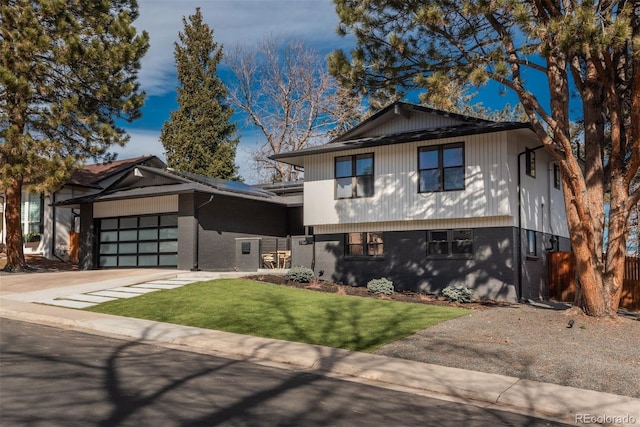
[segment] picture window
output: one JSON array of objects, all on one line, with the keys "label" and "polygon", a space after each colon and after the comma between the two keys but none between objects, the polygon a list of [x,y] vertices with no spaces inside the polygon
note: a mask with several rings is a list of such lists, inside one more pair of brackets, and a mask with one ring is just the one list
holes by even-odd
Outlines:
[{"label": "picture window", "polygon": [[460,190],[465,189],[464,150],[464,144],[460,143],[425,147],[418,148],[419,192],[430,192]]},{"label": "picture window", "polygon": [[367,154],[335,157],[335,176],[336,188],[335,193],[337,199],[369,197],[373,196],[374,192],[374,157],[372,153]]}]

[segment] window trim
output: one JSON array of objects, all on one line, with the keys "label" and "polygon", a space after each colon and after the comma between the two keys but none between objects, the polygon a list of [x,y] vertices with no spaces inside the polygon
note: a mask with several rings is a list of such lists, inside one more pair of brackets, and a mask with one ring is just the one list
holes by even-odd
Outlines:
[{"label": "window trim", "polygon": [[[339,156],[334,157],[334,200],[373,197],[375,193],[375,157],[373,152],[369,153],[364,153],[351,155]],[[357,191],[358,185],[358,177],[371,177],[372,181],[372,189],[371,194],[367,194],[359,195]],[[350,178],[351,178],[351,196],[347,197],[338,197],[338,179]],[[357,174],[357,162],[359,158],[371,158],[372,168],[371,173],[363,174]],[[350,158],[351,164],[351,176],[338,176],[338,172],[337,168],[339,159],[346,160],[345,159]]]},{"label": "window trim", "polygon": [[[354,259],[384,259],[384,232],[352,232],[350,233],[345,233],[344,238],[345,247],[344,248],[344,254],[345,258]],[[352,254],[350,250],[350,246],[358,246],[361,248],[362,254]],[[350,243],[350,235],[360,235],[360,243]],[[381,241],[379,242],[374,242],[369,238],[373,235],[378,235]],[[369,248],[374,247],[381,247],[381,253],[377,255],[378,250],[370,251]]]},{"label": "window trim", "polygon": [[[427,230],[426,235],[426,254],[427,258],[436,258],[459,259],[468,259],[474,257],[474,230],[471,228],[456,228],[452,229],[439,229]],[[433,240],[432,235],[435,232],[446,232],[447,240],[446,239],[447,253],[430,253],[430,243],[435,242],[441,243],[446,241],[442,240]],[[470,241],[470,250],[468,253],[462,252],[458,252],[454,253],[454,242]],[[460,231],[469,233],[469,239],[454,239],[454,234]]]},{"label": "window trim", "polygon": [[[418,193],[429,193],[455,191],[464,191],[466,187],[466,163],[465,142],[463,141],[437,145],[431,145],[418,147],[417,156],[418,188]],[[458,188],[445,189],[444,179],[445,171],[446,169],[462,168],[462,186]],[[421,187],[421,171],[438,170],[438,190],[423,190]],[[457,166],[444,166],[444,151],[451,148],[462,148],[462,164]],[[436,168],[421,168],[420,159],[421,152],[426,152],[429,151],[437,151],[438,159],[438,164]]]}]

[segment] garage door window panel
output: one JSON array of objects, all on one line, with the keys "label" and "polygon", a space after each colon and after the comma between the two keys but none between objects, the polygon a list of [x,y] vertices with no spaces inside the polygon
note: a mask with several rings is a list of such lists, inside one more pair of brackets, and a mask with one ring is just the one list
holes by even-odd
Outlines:
[{"label": "garage door window panel", "polygon": [[157,240],[158,238],[158,229],[143,229],[139,230],[139,240]]},{"label": "garage door window panel", "polygon": [[118,266],[117,261],[117,256],[103,256],[101,257],[100,258],[100,267],[116,267]]},{"label": "garage door window panel", "polygon": [[134,241],[138,240],[138,237],[137,230],[126,230],[124,231],[120,231],[119,234],[119,240],[122,241]]},{"label": "garage door window panel", "polygon": [[140,255],[138,258],[138,264],[141,266],[149,267],[158,265],[158,256],[156,255]]},{"label": "garage door window panel", "polygon": [[116,231],[104,231],[100,233],[100,241],[103,242],[114,242],[118,241],[118,232]]},{"label": "garage door window panel", "polygon": [[177,252],[177,242],[175,241],[168,241],[164,242],[160,242],[159,247],[159,252],[164,252],[162,253],[171,252]]},{"label": "garage door window panel", "polygon": [[118,259],[118,266],[123,267],[135,267],[137,264],[137,257],[134,255],[130,255],[128,256],[119,256]]},{"label": "garage door window panel", "polygon": [[159,229],[159,237],[161,240],[166,239],[177,239],[178,235],[178,230],[174,228],[167,228],[163,229]]},{"label": "garage door window panel", "polygon": [[148,217],[141,217],[140,220],[140,228],[157,228],[158,226],[158,217],[156,216],[152,216]]},{"label": "garage door window panel", "polygon": [[140,242],[138,246],[138,251],[141,253],[157,253],[158,251],[158,242]]},{"label": "garage door window panel", "polygon": [[120,243],[118,246],[118,253],[123,254],[133,254],[137,253],[137,244],[135,243]]},{"label": "garage door window panel", "polygon": [[160,262],[159,263],[160,266],[173,266],[177,265],[177,255],[160,255],[159,258]]}]

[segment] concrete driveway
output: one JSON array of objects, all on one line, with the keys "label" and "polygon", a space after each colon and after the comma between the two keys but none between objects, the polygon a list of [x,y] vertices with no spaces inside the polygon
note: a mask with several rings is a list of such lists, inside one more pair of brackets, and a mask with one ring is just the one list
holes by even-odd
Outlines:
[{"label": "concrete driveway", "polygon": [[186,272],[173,269],[120,269],[116,270],[103,270],[69,271],[38,273],[0,273],[0,297],[17,294],[42,295],[52,296],[57,294],[63,295],[73,287],[75,291],[85,286],[110,288],[109,287],[128,285],[136,283],[142,283],[153,280],[175,277],[180,273]]}]

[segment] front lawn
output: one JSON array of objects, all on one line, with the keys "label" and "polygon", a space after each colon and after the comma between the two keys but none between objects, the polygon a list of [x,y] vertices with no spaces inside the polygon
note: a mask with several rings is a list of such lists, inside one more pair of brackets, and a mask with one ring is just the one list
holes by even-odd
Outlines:
[{"label": "front lawn", "polygon": [[443,321],[467,314],[469,310],[457,308],[417,304],[323,293],[243,279],[223,279],[197,283],[172,290],[154,292],[134,298],[117,300],[92,307],[87,310],[117,315],[212,329],[242,334],[314,344],[359,351],[372,351],[381,346]]}]

